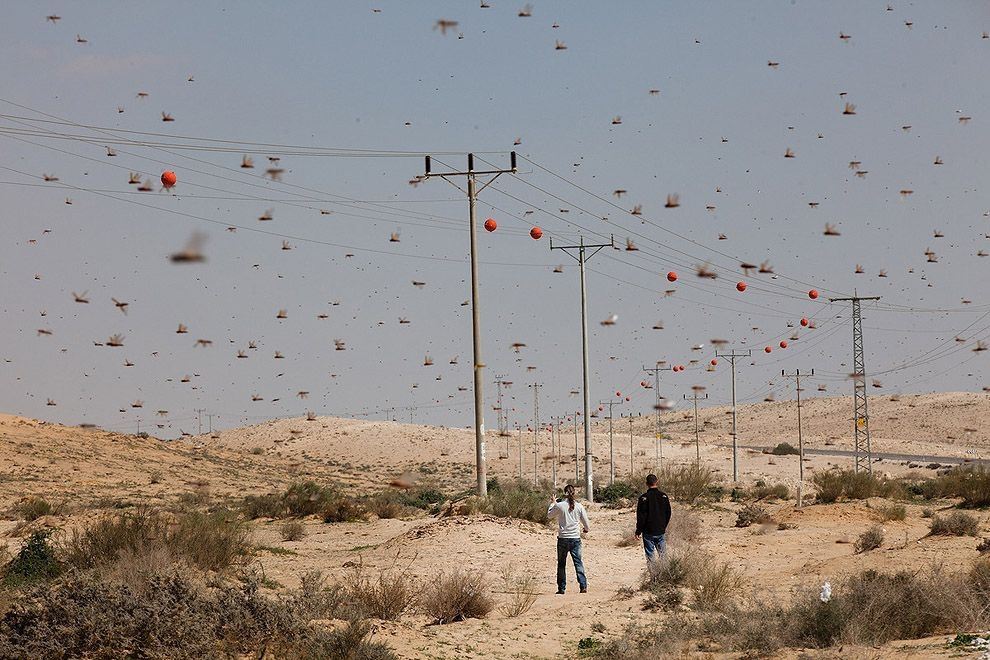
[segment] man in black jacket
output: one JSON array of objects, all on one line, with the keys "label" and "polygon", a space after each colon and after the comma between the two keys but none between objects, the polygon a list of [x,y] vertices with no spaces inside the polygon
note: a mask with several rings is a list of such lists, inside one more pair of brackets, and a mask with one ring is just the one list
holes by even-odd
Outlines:
[{"label": "man in black jacket", "polygon": [[648,562],[653,560],[655,552],[658,559],[663,557],[666,548],[665,533],[671,517],[671,508],[668,496],[658,488],[658,479],[656,475],[650,473],[646,479],[648,490],[639,497],[637,509],[637,522],[635,535],[637,539],[642,539],[646,556]]}]

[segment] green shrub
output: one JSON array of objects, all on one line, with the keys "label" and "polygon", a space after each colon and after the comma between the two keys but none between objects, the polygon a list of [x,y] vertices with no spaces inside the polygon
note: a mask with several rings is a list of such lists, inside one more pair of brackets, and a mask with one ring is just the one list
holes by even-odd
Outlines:
[{"label": "green shrub", "polygon": [[287,511],[290,516],[301,517],[312,515],[323,512],[333,501],[342,498],[335,487],[322,486],[312,481],[306,481],[291,484],[282,497]]},{"label": "green shrub", "polygon": [[616,480],[611,484],[602,488],[596,488],[594,494],[595,501],[605,504],[619,504],[635,498],[640,494],[634,485],[626,481]]},{"label": "green shrub", "polygon": [[787,442],[780,442],[769,452],[774,455],[799,455],[799,449]]},{"label": "green shrub", "polygon": [[953,498],[962,498],[962,506],[972,508],[990,506],[990,468],[984,465],[962,466],[956,467],[933,480],[927,490],[932,497]]},{"label": "green shrub", "polygon": [[422,488],[408,491],[402,495],[401,501],[407,506],[422,509],[430,510],[441,504],[449,499],[442,491],[434,488]]},{"label": "green shrub", "polygon": [[852,470],[828,470],[814,473],[811,480],[817,491],[818,501],[822,503],[832,503],[843,497],[851,500],[869,498],[879,493],[882,489],[882,484],[876,477],[866,471],[856,472]]},{"label": "green shrub", "polygon": [[63,563],[59,560],[55,548],[50,541],[50,531],[35,531],[29,538],[24,541],[16,556],[2,570],[2,583],[8,586],[18,586],[51,580],[59,576],[64,570]]},{"label": "green shrub", "polygon": [[884,539],[883,529],[878,525],[874,525],[859,535],[854,546],[856,553],[862,553],[879,548],[881,547]]},{"label": "green shrub", "polygon": [[784,484],[777,484],[771,485],[767,484],[760,479],[754,485],[750,493],[752,498],[759,500],[785,500],[789,498],[790,494],[788,487]]},{"label": "green shrub", "polygon": [[552,489],[551,485],[544,483],[541,489],[526,481],[519,480],[503,483],[498,483],[493,489],[489,490],[487,497],[474,500],[471,506],[475,513],[485,513],[502,518],[510,518],[528,520],[539,523],[545,523],[547,519],[547,493]]},{"label": "green shrub", "polygon": [[267,518],[271,518],[275,519],[283,517],[286,512],[286,506],[281,495],[272,493],[258,496],[253,495],[249,495],[245,497],[241,505],[241,510],[248,519]]},{"label": "green shrub", "polygon": [[716,482],[715,473],[709,468],[693,464],[682,466],[667,464],[657,473],[660,488],[675,500],[686,503],[693,503],[704,496]]},{"label": "green shrub", "polygon": [[932,519],[929,534],[933,536],[943,535],[950,536],[977,536],[979,532],[979,517],[962,511],[954,511],[944,516],[936,516]]}]

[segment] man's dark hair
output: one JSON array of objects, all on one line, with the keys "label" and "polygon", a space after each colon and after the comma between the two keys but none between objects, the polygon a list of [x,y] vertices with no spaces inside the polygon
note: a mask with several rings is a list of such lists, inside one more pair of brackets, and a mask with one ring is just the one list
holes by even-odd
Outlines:
[{"label": "man's dark hair", "polygon": [[646,478],[647,485],[651,487],[656,485],[658,482],[658,477],[654,474],[650,473]]}]

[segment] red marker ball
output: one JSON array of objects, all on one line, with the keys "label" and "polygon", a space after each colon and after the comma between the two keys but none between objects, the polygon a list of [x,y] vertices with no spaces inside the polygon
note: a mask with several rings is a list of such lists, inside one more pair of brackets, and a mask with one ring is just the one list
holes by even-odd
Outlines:
[{"label": "red marker ball", "polygon": [[671,282],[675,282],[678,278],[678,276],[676,272],[675,271],[671,271],[667,273],[667,280]]},{"label": "red marker ball", "polygon": [[718,360],[716,359],[712,359],[710,363],[712,367],[713,366],[717,366],[718,362]]},{"label": "red marker ball", "polygon": [[747,284],[743,281],[741,281],[737,283],[736,287],[739,292],[743,292],[747,289]]},{"label": "red marker ball", "polygon": [[616,394],[617,397],[622,397],[621,392],[617,391]]},{"label": "red marker ball", "polygon": [[497,228],[497,223],[493,218],[488,218],[484,224],[484,228],[489,232],[494,232]]},{"label": "red marker ball", "polygon": [[646,381],[641,381],[640,385],[645,388],[647,385]]},{"label": "red marker ball", "polygon": [[534,226],[530,231],[530,235],[534,240],[538,240],[542,237],[543,233],[542,229],[538,226]]},{"label": "red marker ball", "polygon": [[809,320],[806,318],[802,318],[800,322],[800,325],[804,327],[807,327],[809,324]]},{"label": "red marker ball", "polygon": [[161,181],[163,185],[166,189],[173,187],[177,182],[177,176],[174,171],[167,170],[162,173],[161,177]]},{"label": "red marker ball", "polygon": [[779,345],[781,349],[785,349],[789,346],[788,345],[787,341],[783,341],[783,340],[779,342]]},{"label": "red marker ball", "polygon": [[817,290],[813,289],[808,292],[808,294],[809,298],[814,300],[818,298],[819,297],[819,293]]},{"label": "red marker ball", "polygon": [[628,396],[626,396],[625,399],[626,402],[630,401],[630,397]]},{"label": "red marker ball", "polygon": [[765,350],[766,353],[770,353],[772,352],[772,348],[770,346],[766,346],[764,350]]}]

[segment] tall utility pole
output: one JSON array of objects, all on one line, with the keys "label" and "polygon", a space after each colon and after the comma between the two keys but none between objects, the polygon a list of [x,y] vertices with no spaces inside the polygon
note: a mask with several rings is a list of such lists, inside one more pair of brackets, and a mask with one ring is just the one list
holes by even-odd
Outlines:
[{"label": "tall utility pole", "polygon": [[212,435],[212,420],[214,416],[218,416],[217,414],[209,413],[207,413],[208,423],[208,433]]},{"label": "tall utility pole", "polygon": [[[589,361],[587,319],[587,305],[585,263],[602,249],[606,247],[614,247],[614,236],[608,244],[585,245],[581,236],[578,246],[554,246],[551,235],[550,240],[550,250],[559,249],[579,262],[581,307],[582,337],[583,397],[583,413],[585,453],[585,494],[588,501],[593,503],[593,454],[590,426]],[[593,250],[589,256],[587,250]],[[571,251],[577,251],[576,257]]]},{"label": "tall utility pole", "polygon": [[615,401],[610,399],[608,402],[599,402],[600,406],[609,405],[609,437],[610,459],[610,474],[609,485],[613,485],[615,478],[615,463],[614,446],[613,423],[613,406],[623,404],[622,399]]},{"label": "tall utility pole", "polygon": [[[696,465],[700,466],[700,440],[698,416],[698,390],[693,390],[692,394],[692,398],[694,405],[694,430],[696,449]],[[682,396],[685,400],[689,400],[686,394]],[[705,399],[709,398],[707,392],[704,397]]]},{"label": "tall utility pole", "polygon": [[[425,156],[425,166],[424,179],[439,176],[467,194],[469,203],[471,283],[473,360],[474,380],[477,491],[479,496],[487,496],[487,479],[483,395],[483,376],[484,364],[481,357],[481,339],[478,276],[476,202],[478,193],[482,191],[502,174],[517,172],[515,151],[510,153],[510,169],[500,169],[475,171],[473,154],[467,154],[467,170],[462,172],[454,171],[434,174],[431,170],[431,156]],[[450,180],[456,176],[465,176],[467,180],[467,191]],[[477,176],[492,176],[478,191]]]},{"label": "tall utility pole", "polygon": [[751,350],[747,350],[745,353],[733,351],[726,353],[720,353],[716,352],[716,358],[725,358],[730,360],[732,381],[731,391],[732,399],[732,435],[733,457],[733,482],[738,482],[738,450],[736,396],[736,359],[742,357],[751,357]]},{"label": "tall utility pole", "polygon": [[630,482],[632,482],[634,477],[634,461],[633,438],[633,416],[631,412],[629,418],[629,429],[630,451]]},{"label": "tall utility pole", "polygon": [[858,472],[862,466],[872,475],[872,455],[869,422],[867,392],[862,331],[860,302],[864,300],[878,301],[881,297],[859,297],[854,291],[854,296],[845,298],[829,298],[829,302],[852,301],[853,353],[854,368],[853,372],[854,394],[854,471]]},{"label": "tall utility pole", "polygon": [[657,361],[655,367],[643,367],[643,371],[648,373],[653,372],[655,379],[654,387],[655,389],[656,401],[655,405],[656,413],[655,444],[655,456],[656,468],[658,472],[662,469],[662,438],[661,415],[661,396],[659,386],[659,379],[660,371],[673,371],[673,366],[661,367],[666,361]]},{"label": "tall utility pole", "polygon": [[[553,458],[552,461],[552,480],[555,488],[557,484],[557,456],[560,443],[559,434],[561,417],[553,416],[551,419],[551,445]],[[556,432],[557,436],[556,443],[554,440],[554,434]]]},{"label": "tall utility pole", "polygon": [[534,436],[533,441],[534,463],[534,484],[538,484],[538,441],[540,432],[539,413],[539,398],[538,393],[543,384],[533,383],[530,387],[534,390]]},{"label": "tall utility pole", "polygon": [[523,479],[523,436],[522,427],[517,424],[518,437],[519,449],[519,480],[522,481]]},{"label": "tall utility pole", "polygon": [[504,411],[502,400],[502,385],[510,386],[512,382],[504,381],[505,375],[496,375],[497,395],[497,405],[496,409],[498,421],[498,432],[500,436],[504,436],[508,435],[508,421]]},{"label": "tall utility pole", "polygon": [[198,431],[197,435],[202,435],[202,413],[206,412],[206,409],[193,409],[197,414]]},{"label": "tall utility pole", "polygon": [[[799,368],[792,374],[787,374],[783,369],[781,373],[783,377],[794,378],[796,383],[797,403],[798,436],[799,446],[799,479],[797,495],[797,508],[803,507],[803,494],[804,476],[803,463],[804,459],[801,408],[801,392],[803,391],[800,384],[801,374]],[[810,375],[814,376],[814,369],[812,369]]]}]

